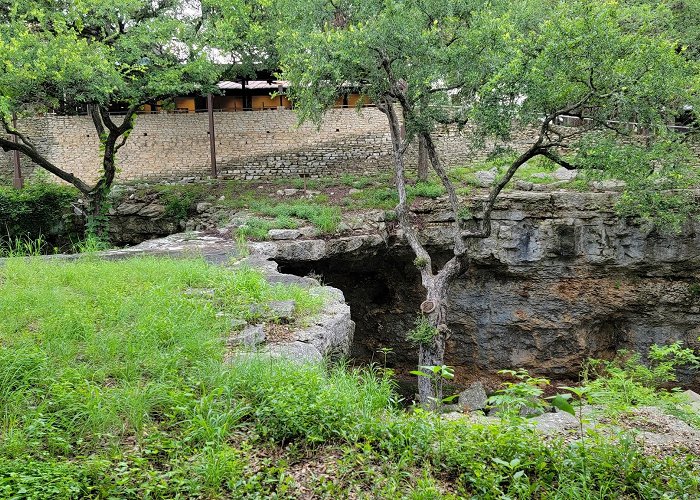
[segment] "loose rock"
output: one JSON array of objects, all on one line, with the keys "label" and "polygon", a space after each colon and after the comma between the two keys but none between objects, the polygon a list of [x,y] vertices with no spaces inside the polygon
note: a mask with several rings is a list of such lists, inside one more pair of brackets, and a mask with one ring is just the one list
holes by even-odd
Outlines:
[{"label": "loose rock", "polygon": [[459,394],[458,405],[462,411],[474,411],[486,408],[487,396],[483,384],[479,381],[473,383],[465,390]]},{"label": "loose rock", "polygon": [[264,342],[265,342],[266,336],[262,325],[252,325],[246,327],[244,330],[230,337],[228,341],[230,346],[244,346],[253,347]]}]

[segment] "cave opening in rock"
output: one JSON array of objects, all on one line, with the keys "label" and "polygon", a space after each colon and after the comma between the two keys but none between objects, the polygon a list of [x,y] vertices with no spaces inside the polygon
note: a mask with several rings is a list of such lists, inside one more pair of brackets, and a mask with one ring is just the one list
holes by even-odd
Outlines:
[{"label": "cave opening in rock", "polygon": [[[448,321],[451,333],[447,343],[445,363],[454,366],[458,387],[478,379],[495,388],[499,382],[497,370],[524,368],[534,375],[543,376],[555,381],[577,381],[585,361],[591,357],[611,359],[620,348],[646,353],[652,343],[670,342],[678,338],[686,321],[673,307],[658,301],[659,280],[631,275],[600,275],[592,269],[585,273],[560,266],[547,268],[527,269],[482,261],[473,264],[453,285],[449,296]],[[351,358],[357,364],[384,363],[383,348],[391,349],[386,358],[387,367],[394,369],[405,393],[409,393],[412,379],[408,372],[417,368],[417,348],[406,341],[406,334],[414,325],[425,293],[409,249],[395,247],[371,252],[342,254],[314,261],[278,261],[282,272],[303,276],[311,275],[343,291],[356,326]],[[684,380],[683,386],[697,386],[690,380]]]}]

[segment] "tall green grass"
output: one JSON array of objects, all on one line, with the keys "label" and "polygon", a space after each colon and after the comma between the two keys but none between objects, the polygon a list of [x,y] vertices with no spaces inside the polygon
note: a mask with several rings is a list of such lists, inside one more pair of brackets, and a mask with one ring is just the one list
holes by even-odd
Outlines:
[{"label": "tall green grass", "polygon": [[657,458],[645,456],[629,437],[587,437],[587,448],[554,440],[548,443],[526,425],[505,422],[487,425],[445,420],[417,409],[411,414],[402,411],[388,370],[302,363],[252,355],[223,360],[232,317],[256,319],[249,306],[270,300],[294,298],[300,319],[318,310],[320,299],[299,288],[271,286],[254,270],[227,271],[196,260],[142,258],[116,262],[90,259],[68,262],[10,258],[0,272],[0,498],[72,499],[91,498],[395,498],[561,498],[696,498],[700,493],[699,465],[691,457]]},{"label": "tall green grass", "polygon": [[251,209],[263,215],[274,217],[278,220],[285,220],[289,218],[296,218],[309,221],[312,224],[322,233],[334,233],[341,221],[341,212],[338,207],[322,204],[322,200],[299,200],[287,202],[271,203],[265,200],[257,200],[251,204]]},{"label": "tall green grass", "polygon": [[[2,432],[0,451],[11,455],[38,452],[46,446],[65,452],[94,452],[106,443],[116,444],[126,435],[139,436],[147,426],[165,417],[192,388],[187,380],[196,379],[212,364],[221,364],[232,317],[254,319],[262,313],[250,306],[273,300],[295,299],[300,316],[317,311],[322,299],[300,288],[269,285],[258,271],[247,269],[232,272],[209,265],[200,260],[183,261],[151,258],[140,258],[127,261],[108,262],[94,259],[68,263],[11,258],[0,271],[0,421]],[[61,439],[47,443],[41,436],[45,433]]]}]

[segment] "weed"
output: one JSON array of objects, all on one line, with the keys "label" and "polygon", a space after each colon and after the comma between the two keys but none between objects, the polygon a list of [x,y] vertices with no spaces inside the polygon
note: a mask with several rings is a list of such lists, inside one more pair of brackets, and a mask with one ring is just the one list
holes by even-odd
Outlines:
[{"label": "weed", "polygon": [[407,340],[415,345],[428,345],[432,343],[434,339],[438,334],[438,329],[432,325],[427,317],[421,315],[416,319],[414,328],[407,333]]},{"label": "weed", "polygon": [[110,246],[108,242],[93,233],[87,233],[84,239],[73,244],[73,251],[77,253],[93,253],[106,250],[110,248]]},{"label": "weed", "polygon": [[[295,299],[299,317],[317,312],[321,299],[300,288],[269,285],[258,271],[243,268],[235,271],[210,266],[203,261],[143,258],[112,262],[86,259],[66,263],[31,259],[9,259],[0,270],[0,440],[0,498],[288,498],[303,490],[319,497],[398,498],[668,498],[700,496],[700,471],[694,456],[661,458],[644,455],[631,436],[586,434],[586,446],[545,439],[518,420],[484,424],[442,420],[438,415],[418,409],[410,414],[403,411],[388,369],[333,366],[251,355],[223,361],[232,318],[254,318],[250,305],[272,300]],[[536,394],[539,379],[513,371],[512,397],[526,398]],[[659,363],[689,359],[680,346],[658,351]],[[449,366],[420,367],[440,383],[453,375]]]},{"label": "weed", "polygon": [[515,382],[507,381],[503,383],[503,388],[499,390],[493,395],[488,398],[487,405],[499,409],[499,416],[509,419],[519,416],[523,408],[528,408],[541,413],[546,405],[541,398],[543,391],[542,387],[549,384],[549,380],[543,378],[530,376],[527,370],[520,369],[518,370],[499,370],[499,374],[507,375],[515,379]]},{"label": "weed", "polygon": [[47,246],[47,244],[43,237],[40,235],[34,239],[27,237],[16,237],[9,240],[4,244],[0,244],[0,257],[40,256],[44,253]]},{"label": "weed", "polygon": [[274,204],[264,201],[256,201],[251,203],[251,207],[254,211],[263,215],[274,217],[279,221],[290,221],[292,217],[310,221],[321,233],[330,233],[335,232],[341,220],[341,213],[338,207],[317,204],[322,202],[322,200],[311,201],[303,200]]},{"label": "weed", "polygon": [[208,191],[207,186],[200,184],[185,184],[181,185],[166,185],[158,187],[158,191],[161,203],[165,206],[165,216],[175,218],[179,220],[186,219],[191,212],[195,204],[205,198]]},{"label": "weed", "polygon": [[417,197],[432,198],[437,198],[445,193],[445,189],[441,183],[433,181],[434,182],[418,182],[414,185],[409,185],[407,188],[407,195],[411,198]]},{"label": "weed", "polygon": [[413,263],[417,268],[422,269],[428,265],[428,261],[426,258],[422,257],[416,257],[413,262]]}]

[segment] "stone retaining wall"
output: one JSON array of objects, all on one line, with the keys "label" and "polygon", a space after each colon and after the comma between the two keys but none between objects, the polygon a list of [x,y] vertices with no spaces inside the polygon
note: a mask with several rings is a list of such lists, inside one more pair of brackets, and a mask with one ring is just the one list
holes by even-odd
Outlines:
[{"label": "stone retaining wall", "polygon": [[[320,126],[309,123],[298,125],[297,115],[290,110],[239,112],[221,112],[215,114],[216,145],[219,171],[223,178],[242,179],[263,179],[330,176],[344,173],[371,174],[381,169],[391,168],[391,143],[385,116],[375,108],[367,107],[359,113],[354,109],[337,109],[329,112]],[[138,180],[199,180],[210,176],[210,151],[208,131],[208,117],[206,113],[170,114],[138,115],[135,127],[125,146],[120,150],[118,160],[118,182]],[[47,115],[20,120],[19,128],[34,141],[41,153],[60,167],[88,181],[96,180],[100,167],[99,141],[91,119],[86,116],[64,116]],[[483,161],[493,149],[494,144],[475,148],[463,132],[453,127],[436,131],[435,137],[441,157],[447,166],[457,166]],[[535,132],[531,128],[515,133],[507,145],[521,151],[530,144]],[[12,177],[12,154],[0,151],[0,179]],[[414,167],[417,159],[416,147],[412,147],[407,153],[407,165]],[[23,158],[23,170],[28,177],[33,170],[28,159]]]},{"label": "stone retaining wall", "polygon": [[[290,110],[226,113],[215,113],[216,145],[219,170],[221,177],[239,179],[265,179],[302,176],[317,177],[344,173],[371,174],[380,169],[391,167],[391,144],[385,116],[374,108],[365,108],[359,113],[354,109],[332,109],[319,127],[309,122],[298,126],[296,114]],[[147,180],[195,180],[210,177],[208,122],[206,113],[140,115],[126,145],[120,150],[118,160],[118,181]],[[100,168],[99,141],[91,120],[88,116],[63,116],[48,115],[20,120],[19,126],[36,144],[40,152],[57,165],[83,179],[95,180]],[[485,158],[487,151],[474,149],[457,129],[445,129],[435,136],[446,165],[460,165]],[[0,152],[0,176],[11,177],[12,167],[11,153]],[[28,159],[23,158],[23,170],[28,177],[33,169]],[[514,144],[522,143],[530,135],[526,132],[514,138]],[[415,165],[417,154],[409,150],[408,165]]]}]

